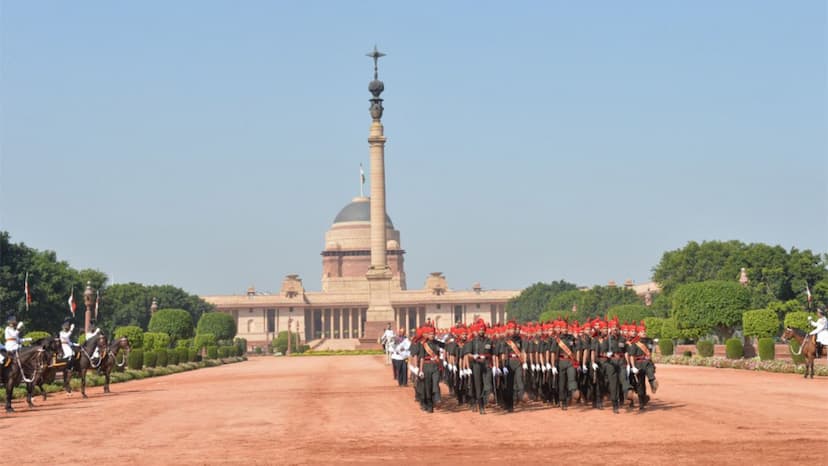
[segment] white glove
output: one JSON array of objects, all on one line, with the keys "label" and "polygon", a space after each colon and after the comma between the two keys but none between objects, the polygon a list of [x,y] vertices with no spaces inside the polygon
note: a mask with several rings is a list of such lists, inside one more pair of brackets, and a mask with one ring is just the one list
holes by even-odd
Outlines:
[{"label": "white glove", "polygon": [[524,370],[528,370],[528,365],[527,363],[523,363],[522,367]]},{"label": "white glove", "polygon": [[32,338],[23,338],[22,337],[21,342],[31,342],[32,340]]},{"label": "white glove", "polygon": [[443,360],[442,362],[444,367],[447,367],[448,365],[447,361]]},{"label": "white glove", "polygon": [[632,373],[636,375],[639,373],[639,369],[633,366],[631,369]]},{"label": "white glove", "polygon": [[418,377],[422,379],[424,379],[424,372],[420,371],[418,374]]},{"label": "white glove", "polygon": [[412,365],[411,367],[410,365],[410,371],[416,376],[418,373],[418,369],[417,367]]},{"label": "white glove", "polygon": [[552,369],[551,368],[553,374],[556,375],[558,374],[558,372],[557,368],[553,366]]},{"label": "white glove", "polygon": [[500,376],[502,374],[501,370],[497,367],[493,367],[493,369],[492,370],[495,375],[496,376]]},{"label": "white glove", "polygon": [[588,371],[588,369],[585,363],[582,367],[582,371],[583,373],[587,373]]},{"label": "white glove", "polygon": [[20,321],[22,322],[19,322],[16,328],[18,329],[16,330],[20,330],[23,327],[24,323],[24,322]]},{"label": "white glove", "polygon": [[628,377],[629,377],[631,369],[630,366],[627,366],[626,369],[626,373]]},{"label": "white glove", "polygon": [[552,369],[552,367],[550,363],[547,363],[546,365],[546,369],[549,371],[553,370]]},{"label": "white glove", "polygon": [[598,366],[597,363],[592,363],[592,366],[593,370],[597,371],[598,370]]},{"label": "white glove", "polygon": [[502,370],[504,376],[508,375],[509,371],[508,367],[504,366]]},{"label": "white glove", "polygon": [[546,365],[541,365],[541,371],[546,373],[547,369]]},{"label": "white glove", "polygon": [[807,318],[808,321],[812,321],[812,316],[808,315]]},{"label": "white glove", "polygon": [[458,368],[457,367],[456,365],[452,364],[450,365],[452,372],[456,373]]},{"label": "white glove", "polygon": [[607,353],[607,357],[612,357],[613,353],[612,351],[608,351]]}]

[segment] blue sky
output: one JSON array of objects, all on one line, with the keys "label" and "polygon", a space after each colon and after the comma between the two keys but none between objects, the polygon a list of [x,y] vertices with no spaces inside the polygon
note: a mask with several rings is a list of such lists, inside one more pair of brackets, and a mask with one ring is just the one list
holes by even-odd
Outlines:
[{"label": "blue sky", "polygon": [[117,282],[170,283],[201,294],[242,293],[249,284],[273,292],[287,273],[300,273],[309,289],[319,289],[324,234],[338,211],[358,192],[358,164],[368,164],[368,90],[373,64],[364,54],[376,44],[389,55],[380,62],[384,82],[388,212],[401,232],[410,289],[422,287],[429,272],[443,271],[451,287],[520,288],[537,281],[564,279],[583,285],[625,280],[646,281],[662,253],[691,241],[736,239],[828,252],[828,55],[825,2],[531,2],[507,5],[502,2],[180,2],[1,2],[0,7],[0,228],[35,248],[55,250],[74,267],[103,269]]}]

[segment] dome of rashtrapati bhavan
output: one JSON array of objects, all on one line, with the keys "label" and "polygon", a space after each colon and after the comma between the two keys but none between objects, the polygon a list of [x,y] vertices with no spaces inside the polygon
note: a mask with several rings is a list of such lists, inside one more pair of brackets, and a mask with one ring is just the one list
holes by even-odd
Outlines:
[{"label": "dome of rashtrapati bhavan", "polygon": [[480,318],[492,323],[506,321],[506,302],[519,294],[521,290],[488,290],[475,283],[470,289],[460,290],[449,289],[446,277],[440,272],[430,273],[421,289],[408,289],[399,230],[395,229],[385,207],[384,130],[381,120],[384,109],[380,96],[385,86],[378,78],[377,59],[385,56],[375,49],[367,55],[374,59],[374,79],[369,86],[372,122],[369,133],[371,197],[358,196],[341,209],[326,234],[322,256],[322,291],[306,291],[300,277],[288,274],[283,280],[279,294],[263,294],[250,287],[245,295],[202,296],[206,301],[216,306],[217,310],[232,315],[237,323],[237,336],[247,339],[249,347],[264,346],[281,332],[289,329],[299,334],[303,342],[315,349],[352,349],[376,344],[377,338],[388,324],[410,331],[429,320],[440,328],[447,328],[458,322],[468,323]]}]

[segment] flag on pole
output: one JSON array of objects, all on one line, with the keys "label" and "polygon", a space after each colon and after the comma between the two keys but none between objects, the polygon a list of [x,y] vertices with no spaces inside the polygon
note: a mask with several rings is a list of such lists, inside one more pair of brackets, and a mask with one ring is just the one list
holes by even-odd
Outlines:
[{"label": "flag on pole", "polygon": [[365,174],[364,172],[362,163],[360,163],[360,193],[361,197],[364,197],[364,186],[366,178],[365,179]]},{"label": "flag on pole", "polygon": [[97,321],[98,317],[98,313],[100,302],[99,292],[100,291],[96,290],[96,294],[95,311],[95,318]]},{"label": "flag on pole", "polygon": [[28,312],[29,308],[30,303],[31,305],[32,299],[28,283],[28,277],[29,275],[27,271],[25,279],[24,288],[26,303],[26,309]]},{"label": "flag on pole", "polygon": [[73,287],[68,301],[69,308],[74,318],[76,310],[77,306],[74,299],[74,289]]},{"label": "flag on pole", "polygon": [[807,300],[810,307],[812,300],[812,295],[809,288],[808,284],[806,282],[806,290]]}]

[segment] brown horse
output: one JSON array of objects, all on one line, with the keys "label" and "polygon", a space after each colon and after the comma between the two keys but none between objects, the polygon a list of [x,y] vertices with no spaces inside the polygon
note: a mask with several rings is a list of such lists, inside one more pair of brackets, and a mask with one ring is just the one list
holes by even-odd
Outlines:
[{"label": "brown horse", "polygon": [[[99,334],[84,342],[75,354],[74,360],[71,365],[66,364],[63,368],[63,385],[64,391],[68,394],[72,393],[70,382],[73,373],[78,374],[81,381],[81,393],[83,398],[89,398],[86,394],[86,374],[89,369],[98,369],[102,366],[104,361],[108,356],[106,338],[104,335]],[[97,347],[100,356],[93,361],[92,358]]]},{"label": "brown horse", "polygon": [[808,378],[810,372],[810,378],[814,378],[814,362],[817,356],[816,351],[816,343],[815,336],[808,335],[801,330],[796,328],[786,327],[786,328],[781,338],[785,341],[792,339],[796,340],[800,346],[799,352],[793,354],[802,355],[806,358],[804,377]]},{"label": "brown horse", "polygon": [[6,391],[5,411],[10,412],[14,411],[11,404],[14,388],[21,383],[25,383],[27,391],[27,403],[30,408],[34,407],[32,400],[35,382],[39,379],[41,373],[47,366],[51,357],[51,351],[53,347],[51,337],[47,337],[17,351],[6,355],[6,363],[2,368],[2,378]]},{"label": "brown horse", "polygon": [[[113,341],[107,348],[105,356],[102,357],[98,371],[105,375],[104,393],[110,393],[109,384],[110,386],[110,375],[113,368],[116,367],[123,368],[126,364],[131,347],[128,338],[125,336]],[[122,350],[120,362],[118,356],[119,350]]]}]

